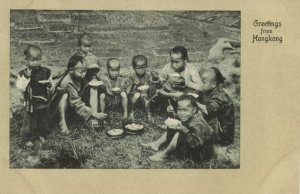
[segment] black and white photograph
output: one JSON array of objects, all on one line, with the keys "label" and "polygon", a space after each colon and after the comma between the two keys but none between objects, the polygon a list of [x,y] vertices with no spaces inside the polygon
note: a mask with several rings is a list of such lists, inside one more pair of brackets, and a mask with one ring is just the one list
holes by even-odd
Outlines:
[{"label": "black and white photograph", "polygon": [[76,10],[10,10],[10,134],[9,138],[10,168],[53,169],[240,169],[240,123],[241,11],[150,11]]}]

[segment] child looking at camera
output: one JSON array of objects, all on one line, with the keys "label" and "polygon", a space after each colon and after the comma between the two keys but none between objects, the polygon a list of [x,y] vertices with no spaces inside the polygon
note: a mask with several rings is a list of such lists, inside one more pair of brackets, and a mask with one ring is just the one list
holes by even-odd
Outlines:
[{"label": "child looking at camera", "polygon": [[146,57],[142,55],[135,55],[132,60],[132,64],[134,71],[129,77],[126,84],[128,85],[127,89],[127,93],[131,102],[131,108],[130,117],[133,121],[134,120],[134,116],[136,109],[137,104],[140,99],[146,110],[148,118],[149,121],[153,121],[151,112],[150,111],[150,105],[147,101],[148,96],[153,95],[155,92],[155,86],[151,81],[151,75],[147,73],[148,63],[148,61]]},{"label": "child looking at camera", "polygon": [[125,81],[122,77],[118,76],[120,75],[120,60],[115,58],[109,58],[107,62],[107,76],[104,76],[103,79],[106,89],[106,93],[102,93],[100,96],[100,104],[102,108],[100,109],[104,111],[107,107],[117,106],[121,103],[122,103],[123,113],[123,119],[129,118],[128,117],[128,100],[127,95],[125,89]]},{"label": "child looking at camera", "polygon": [[180,156],[191,159],[197,161],[204,161],[211,158],[214,152],[213,145],[213,131],[211,127],[207,124],[202,115],[198,113],[198,107],[194,97],[187,95],[183,95],[178,98],[177,105],[177,113],[179,121],[174,120],[166,124],[168,125],[167,133],[166,131],[157,141],[147,144],[142,144],[143,146],[148,147],[154,150],[154,151],[158,151],[160,146],[165,143],[169,144],[166,149],[154,155],[149,157],[150,160],[155,161],[161,161],[165,159],[172,151],[176,151]]},{"label": "child looking at camera", "polygon": [[25,145],[31,146],[35,140],[40,139],[43,143],[45,136],[49,133],[48,124],[48,116],[47,112],[48,104],[48,89],[52,86],[51,70],[45,67],[41,66],[42,52],[41,48],[37,46],[33,45],[28,45],[24,52],[25,58],[27,63],[27,67],[21,71],[19,73],[16,83],[16,87],[22,91],[24,96],[26,113],[25,111],[23,127],[21,129],[21,135],[28,141]]}]

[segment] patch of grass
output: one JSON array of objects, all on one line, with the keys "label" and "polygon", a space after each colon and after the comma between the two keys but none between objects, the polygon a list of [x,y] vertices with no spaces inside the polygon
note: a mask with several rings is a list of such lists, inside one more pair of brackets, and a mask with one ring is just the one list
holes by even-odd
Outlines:
[{"label": "patch of grass", "polygon": [[[146,128],[145,132],[141,135],[128,135],[120,139],[110,139],[105,135],[106,128],[102,129],[98,132],[90,130],[82,123],[72,123],[69,127],[72,133],[68,136],[61,135],[58,129],[54,127],[51,134],[47,137],[46,142],[40,147],[38,144],[32,148],[26,148],[24,143],[16,133],[11,133],[11,146],[10,150],[11,168],[91,168],[114,169],[125,169],[129,168],[138,169],[151,169],[156,168],[163,169],[194,168],[238,168],[238,165],[229,160],[222,160],[215,158],[207,162],[200,163],[196,163],[188,159],[181,159],[175,155],[171,155],[168,159],[162,162],[152,162],[147,158],[156,152],[143,148],[140,144],[143,142],[148,142],[153,141],[160,137],[164,131],[156,126],[166,118],[166,115],[154,115],[155,124],[147,123],[145,112],[141,111],[137,115],[136,120],[144,124]],[[121,128],[121,114],[118,110],[110,113],[112,120],[111,128]],[[239,125],[237,126],[236,141],[230,148],[239,151]],[[13,116],[11,130],[14,131],[16,126],[20,126],[21,118],[17,119]]]}]

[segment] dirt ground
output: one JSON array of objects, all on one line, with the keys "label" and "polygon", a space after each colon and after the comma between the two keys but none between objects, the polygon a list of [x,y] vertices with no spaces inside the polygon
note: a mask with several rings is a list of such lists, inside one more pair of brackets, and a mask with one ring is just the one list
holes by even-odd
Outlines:
[{"label": "dirt ground", "polygon": [[[67,12],[71,17],[72,32],[44,32],[48,35],[53,35],[56,42],[51,45],[40,44],[44,52],[45,65],[51,69],[53,74],[58,74],[65,69],[66,63],[71,54],[75,52],[76,46],[77,30],[83,29],[97,30],[96,26],[101,26],[100,32],[92,34],[95,41],[94,52],[100,59],[103,71],[106,58],[113,56],[120,58],[122,62],[122,74],[127,75],[130,64],[131,57],[136,54],[145,54],[149,59],[149,67],[160,68],[169,61],[168,53],[170,48],[177,45],[186,46],[190,54],[190,58],[199,70],[211,65],[219,67],[226,78],[225,89],[234,102],[236,110],[236,118],[235,141],[231,146],[224,148],[216,148],[218,153],[210,162],[198,163],[173,156],[165,161],[157,163],[149,161],[148,157],[155,153],[147,149],[142,148],[141,143],[153,141],[159,137],[164,131],[156,126],[162,123],[167,117],[162,109],[154,116],[155,124],[148,123],[144,111],[140,109],[137,120],[146,126],[145,132],[141,135],[128,135],[123,138],[114,140],[107,137],[104,129],[99,132],[90,130],[80,121],[73,122],[68,126],[72,132],[69,136],[61,135],[57,127],[53,128],[51,134],[46,138],[46,143],[42,145],[38,142],[31,148],[27,148],[24,142],[19,136],[19,131],[22,125],[22,95],[14,86],[15,80],[12,76],[10,82],[11,86],[10,95],[11,112],[10,127],[10,168],[17,168],[239,168],[240,138],[240,66],[234,66],[231,61],[224,61],[219,64],[207,64],[207,57],[209,48],[216,43],[217,39],[223,37],[239,40],[239,26],[232,28],[227,26],[235,20],[237,13],[219,12],[184,13],[180,12],[122,13],[109,12],[101,13],[106,20],[108,24],[99,25],[102,21],[95,21],[91,24],[76,26],[76,14]],[[20,32],[11,27],[11,73],[15,74],[24,67],[22,52],[25,44],[20,44],[20,40],[27,40],[33,32]],[[121,128],[119,111],[112,111],[112,128]],[[11,22],[16,23],[22,20],[18,13],[12,13]],[[36,19],[36,12],[27,13],[29,18]],[[90,16],[98,13],[83,13],[89,22]],[[57,25],[52,23],[42,21],[42,25]],[[143,17],[148,19],[151,14],[151,23],[149,20],[143,21]],[[142,18],[136,22],[137,14]],[[45,30],[50,30],[54,27],[48,26]],[[123,26],[120,18],[124,19]],[[82,21],[85,17],[79,17]]]}]

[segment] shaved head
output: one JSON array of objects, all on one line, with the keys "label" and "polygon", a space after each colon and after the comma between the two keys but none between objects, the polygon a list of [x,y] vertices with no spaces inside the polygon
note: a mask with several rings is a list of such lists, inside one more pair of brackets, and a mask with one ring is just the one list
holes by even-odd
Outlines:
[{"label": "shaved head", "polygon": [[216,80],[216,75],[214,70],[210,68],[208,69],[202,74],[202,78],[208,81],[215,82]]},{"label": "shaved head", "polygon": [[212,67],[208,69],[201,75],[201,77],[203,84],[202,89],[205,91],[209,91],[218,86],[219,86],[220,83],[224,83],[225,79],[222,74],[219,70],[219,69],[215,67]]},{"label": "shaved head", "polygon": [[110,58],[112,59],[108,59],[107,64],[107,68],[110,69],[120,69],[120,60],[115,58]]}]

